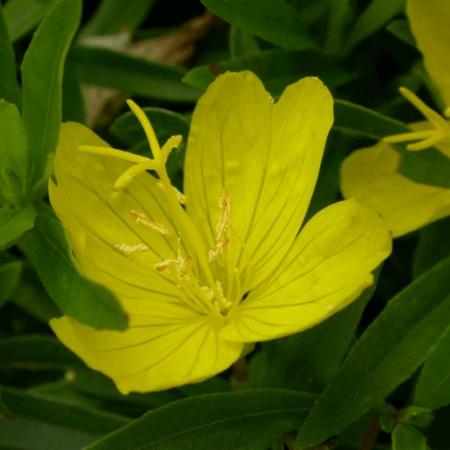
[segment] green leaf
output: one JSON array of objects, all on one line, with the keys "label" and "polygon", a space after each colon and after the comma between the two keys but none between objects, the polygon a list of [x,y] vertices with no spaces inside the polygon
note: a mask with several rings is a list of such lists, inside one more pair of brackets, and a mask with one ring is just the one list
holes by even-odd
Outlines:
[{"label": "green leaf", "polygon": [[265,343],[262,350],[251,362],[249,366],[250,385],[258,387],[281,387],[312,392],[321,390],[330,380],[338,368],[350,344],[364,308],[374,291],[375,285],[365,291],[358,300],[345,309],[316,327],[301,333],[271,342]]},{"label": "green leaf", "polygon": [[2,124],[0,148],[0,163],[2,170],[11,170],[16,176],[20,183],[21,191],[15,195],[19,196],[24,192],[23,187],[26,186],[27,178],[28,154],[27,156],[28,149],[27,138],[25,128],[18,109],[14,104],[0,100],[0,123]]},{"label": "green leaf", "polygon": [[132,393],[124,395],[119,392],[111,379],[100,373],[83,367],[74,367],[70,374],[71,383],[74,389],[78,392],[102,400],[108,404],[126,405],[131,406],[138,410],[141,414],[149,409],[156,408],[168,403],[184,398],[184,394],[177,390],[170,390],[158,392],[142,393]]},{"label": "green leaf", "polygon": [[14,51],[10,41],[10,39],[3,13],[3,8],[0,3],[0,98],[17,105],[19,102],[19,89],[16,74],[16,65]]},{"label": "green leaf", "polygon": [[213,449],[228,450],[242,450],[259,441],[281,435],[300,426],[306,413],[313,403],[315,396],[295,391],[263,389],[258,390],[202,395],[178,401],[149,412],[129,425],[88,447],[89,450],[207,450]]},{"label": "green leaf", "polygon": [[416,42],[414,37],[411,31],[408,20],[404,19],[398,19],[393,21],[387,26],[387,30],[399,39],[412,47],[416,47]]},{"label": "green leaf", "polygon": [[229,44],[230,46],[230,54],[232,59],[240,58],[249,56],[255,53],[259,53],[261,51],[261,47],[256,37],[252,34],[236,26],[232,25],[230,28]]},{"label": "green leaf", "polygon": [[24,311],[29,315],[39,321],[47,324],[50,319],[59,316],[60,312],[54,303],[45,291],[36,275],[31,276],[30,270],[25,270],[21,281],[14,293],[13,297],[11,298],[10,302]]},{"label": "green leaf", "polygon": [[[17,285],[20,279],[22,271],[23,264],[19,261],[14,261],[0,265],[0,284],[1,288],[0,293],[0,309],[5,302],[9,299]],[[2,360],[0,357],[0,365]]]},{"label": "green leaf", "polygon": [[354,14],[350,0],[330,0],[328,10],[328,17],[327,34],[324,46],[327,53],[332,54],[337,54],[341,51],[343,36],[346,29]]},{"label": "green leaf", "polygon": [[82,46],[73,49],[70,56],[76,62],[79,75],[81,80],[86,83],[117,89],[132,95],[138,95],[152,99],[177,102],[193,102],[199,97],[199,92],[195,89],[182,83],[182,78],[185,73],[183,69],[148,61],[107,49]]},{"label": "green leaf", "polygon": [[450,228],[450,218],[444,218],[423,228],[420,232],[418,245],[416,247],[413,263],[413,272],[414,278],[416,278],[441,260],[449,256],[450,256],[450,239],[448,239],[448,231]]},{"label": "green leaf", "polygon": [[207,66],[200,66],[193,69],[185,76],[184,81],[190,85],[204,90],[219,74],[229,71],[251,70],[260,77],[271,94],[276,96],[280,94],[288,84],[292,83],[305,76],[318,76],[326,84],[331,87],[336,87],[346,83],[355,78],[353,74],[340,67],[338,62],[313,51],[277,50],[267,50],[257,54]]},{"label": "green leaf", "polygon": [[422,427],[428,426],[433,420],[433,416],[432,411],[428,408],[419,407],[415,406],[410,406],[401,411],[399,419],[401,423],[413,426]]},{"label": "green leaf", "polygon": [[18,238],[25,232],[31,229],[34,223],[36,213],[33,207],[28,206],[24,208],[16,210],[0,209],[0,249],[5,248]]},{"label": "green leaf", "polygon": [[68,315],[87,325],[97,329],[125,329],[127,325],[127,319],[117,299],[107,288],[90,281],[82,276],[72,255],[68,242],[61,224],[51,212],[45,211],[41,208],[35,222],[35,228],[24,235],[21,241],[21,246],[34,266],[46,290],[64,314]]},{"label": "green leaf", "polygon": [[411,426],[403,424],[399,424],[401,425],[396,426],[392,434],[392,450],[428,450],[425,436],[421,433],[415,428]]},{"label": "green leaf", "polygon": [[29,150],[29,159],[28,176],[30,189],[44,177],[50,154],[54,153],[57,143],[61,118],[61,103],[64,62],[70,44],[79,23],[81,11],[81,0],[57,0],[37,30],[25,55],[22,66],[23,106],[23,118],[28,136]]},{"label": "green leaf", "polygon": [[450,325],[445,332],[437,342],[431,349],[428,357],[421,372],[418,382],[416,386],[414,403],[426,407],[433,409],[437,409],[443,406],[450,404]]},{"label": "green leaf", "polygon": [[[185,142],[189,131],[189,122],[183,115],[166,109],[153,107],[143,107],[145,113],[149,118],[160,142],[163,142],[172,135],[182,135]],[[130,110],[117,118],[110,127],[110,131],[112,135],[127,145],[133,145],[147,139],[143,129],[136,117]]]},{"label": "green leaf", "polygon": [[335,100],[335,116],[334,127],[339,130],[349,133],[364,136],[378,140],[386,136],[408,132],[409,128],[401,122],[359,105],[343,100]]},{"label": "green leaf", "polygon": [[339,433],[373,407],[382,402],[384,398],[412,374],[426,358],[430,348],[439,338],[447,327],[450,314],[450,297],[448,293],[448,274],[450,270],[450,257],[425,273],[393,298],[382,312],[366,330],[336,375],[319,398],[304,424],[297,439],[297,446],[299,450],[318,444]]},{"label": "green leaf", "polygon": [[311,218],[315,214],[324,208],[341,199],[340,186],[340,168],[350,149],[354,144],[354,140],[332,130],[328,137],[324,156],[322,161],[318,179],[316,183],[315,189],[309,205],[307,213],[305,217],[305,222]]},{"label": "green leaf", "polygon": [[83,365],[81,361],[55,338],[45,335],[19,335],[21,336],[6,337],[0,340],[0,369],[17,368],[34,370],[52,368],[64,368]]},{"label": "green leaf", "polygon": [[68,121],[73,121],[81,123],[85,123],[86,119],[86,113],[82,89],[80,80],[76,70],[76,65],[68,58],[67,58],[64,71],[63,87],[62,120],[63,122]]},{"label": "green leaf", "polygon": [[347,39],[345,47],[345,52],[348,53],[357,45],[369,36],[381,28],[385,25],[404,8],[405,0],[372,0],[371,2],[361,15],[357,19]]},{"label": "green leaf", "polygon": [[398,172],[406,177],[411,179],[415,182],[448,189],[450,188],[450,158],[436,149],[428,149],[424,151],[409,151],[403,152],[400,161]]},{"label": "green leaf", "polygon": [[128,420],[120,416],[96,411],[77,405],[56,400],[39,394],[27,392],[11,388],[2,387],[0,391],[1,398],[9,413],[6,418],[0,419],[0,448],[4,447],[25,450],[79,450],[100,437],[126,424]]},{"label": "green leaf", "polygon": [[49,9],[55,2],[55,0],[8,0],[4,7],[4,14],[11,39],[14,42],[32,31],[39,23]]},{"label": "green leaf", "polygon": [[202,2],[211,12],[229,22],[274,44],[284,48],[295,49],[301,49],[312,48],[316,46],[314,42],[305,28],[302,12],[299,10],[290,2],[285,1],[279,2],[275,5],[272,0],[248,0],[244,1],[236,0],[202,0]]},{"label": "green leaf", "polygon": [[145,0],[125,2],[122,0],[102,0],[100,4],[95,12],[80,32],[81,37],[90,36],[111,35],[119,33],[125,30],[131,31],[138,27],[154,4],[156,0]]}]

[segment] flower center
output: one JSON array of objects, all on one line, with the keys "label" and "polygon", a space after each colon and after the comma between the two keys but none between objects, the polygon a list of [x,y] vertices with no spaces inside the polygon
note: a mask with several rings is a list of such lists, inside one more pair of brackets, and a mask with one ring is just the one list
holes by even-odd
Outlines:
[{"label": "flower center", "polygon": [[[175,280],[177,286],[181,291],[181,298],[192,307],[206,314],[211,313],[225,317],[234,303],[226,298],[231,296],[237,299],[240,285],[236,269],[230,265],[225,257],[226,247],[229,241],[228,234],[231,223],[231,197],[225,189],[219,201],[221,214],[215,230],[214,247],[208,250],[202,237],[194,223],[182,205],[186,204],[186,197],[172,185],[166,170],[166,163],[171,151],[180,145],[182,136],[171,136],[161,148],[153,128],[146,114],[132,101],[128,100],[128,105],[136,116],[144,130],[154,158],[146,157],[107,147],[81,146],[79,150],[91,153],[119,158],[134,164],[118,177],[114,184],[114,190],[124,190],[137,175],[150,170],[156,173],[159,179],[158,184],[164,193],[166,205],[179,237],[177,254],[171,258],[155,263],[154,270],[158,273],[168,275]],[[162,235],[171,233],[165,225],[155,222],[139,211],[131,210],[130,213],[135,221]],[[130,245],[122,243],[115,245],[116,249],[127,257],[133,253],[147,251],[148,247],[144,244]],[[222,283],[214,274],[212,264],[223,266],[221,271],[227,273],[227,297],[225,295]]]},{"label": "flower center", "polygon": [[418,109],[429,122],[431,129],[420,131],[416,131],[384,137],[383,141],[389,143],[397,143],[414,141],[418,141],[407,145],[407,149],[413,151],[424,150],[450,138],[450,121],[445,118],[428,106],[423,101],[407,88],[401,87],[400,91],[403,96]]}]

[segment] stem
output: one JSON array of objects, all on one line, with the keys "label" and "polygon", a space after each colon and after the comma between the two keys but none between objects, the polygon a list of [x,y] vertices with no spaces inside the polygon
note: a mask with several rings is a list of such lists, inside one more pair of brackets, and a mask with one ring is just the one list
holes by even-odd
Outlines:
[{"label": "stem", "polygon": [[360,447],[359,450],[372,450],[373,447],[376,442],[380,429],[379,418],[375,417],[372,421],[365,433]]}]

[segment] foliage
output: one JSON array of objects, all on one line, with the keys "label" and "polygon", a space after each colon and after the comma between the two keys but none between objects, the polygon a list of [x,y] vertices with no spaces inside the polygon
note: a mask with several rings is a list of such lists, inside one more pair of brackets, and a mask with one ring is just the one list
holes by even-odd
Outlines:
[{"label": "foliage", "polygon": [[[93,370],[55,338],[47,322],[63,314],[97,330],[126,330],[129,320],[113,291],[88,279],[73,254],[66,231],[47,201],[48,180],[58,183],[52,169],[62,121],[74,120],[86,124],[113,145],[141,155],[149,153],[148,142],[135,116],[124,106],[126,97],[134,97],[152,121],[160,142],[178,133],[187,142],[194,103],[216,77],[227,71],[251,70],[256,73],[276,100],[290,83],[308,75],[318,76],[330,89],[334,98],[334,120],[308,216],[343,198],[340,189],[341,166],[348,157],[386,137],[410,132],[408,124],[421,119],[397,92],[403,85],[440,109],[445,98],[423,59],[422,41],[406,10],[412,0],[188,0],[152,0],[122,2],[118,0],[5,0],[0,13],[0,449],[43,450],[115,449],[204,450],[427,450],[448,450],[450,407],[450,248],[448,212],[440,213],[396,239],[391,257],[376,271],[375,282],[356,301],[331,318],[303,332],[256,345],[226,372],[201,382],[160,392],[121,394],[109,378]],[[437,148],[412,152],[402,143],[395,145],[398,175],[428,188],[448,191],[450,177],[449,158]],[[180,191],[183,186],[185,143],[168,158],[168,175]],[[429,9],[446,1],[432,0]]]}]

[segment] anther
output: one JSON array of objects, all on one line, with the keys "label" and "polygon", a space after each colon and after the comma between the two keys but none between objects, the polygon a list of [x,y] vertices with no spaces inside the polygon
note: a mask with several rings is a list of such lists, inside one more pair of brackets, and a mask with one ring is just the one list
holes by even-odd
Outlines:
[{"label": "anther", "polygon": [[158,232],[163,235],[166,235],[171,234],[169,230],[165,225],[151,220],[144,214],[134,210],[131,210],[130,213],[136,222],[137,223],[147,227],[153,230]]},{"label": "anther", "polygon": [[114,246],[114,248],[118,250],[121,253],[126,256],[130,256],[131,254],[141,252],[145,252],[149,251],[149,247],[147,245],[143,244],[130,245],[128,244],[122,243]]},{"label": "anther", "polygon": [[208,260],[212,261],[216,259],[229,242],[226,235],[231,223],[231,198],[229,193],[224,189],[218,205],[221,210],[221,215],[219,220],[216,226],[215,233],[215,247],[209,250],[208,255]]}]

